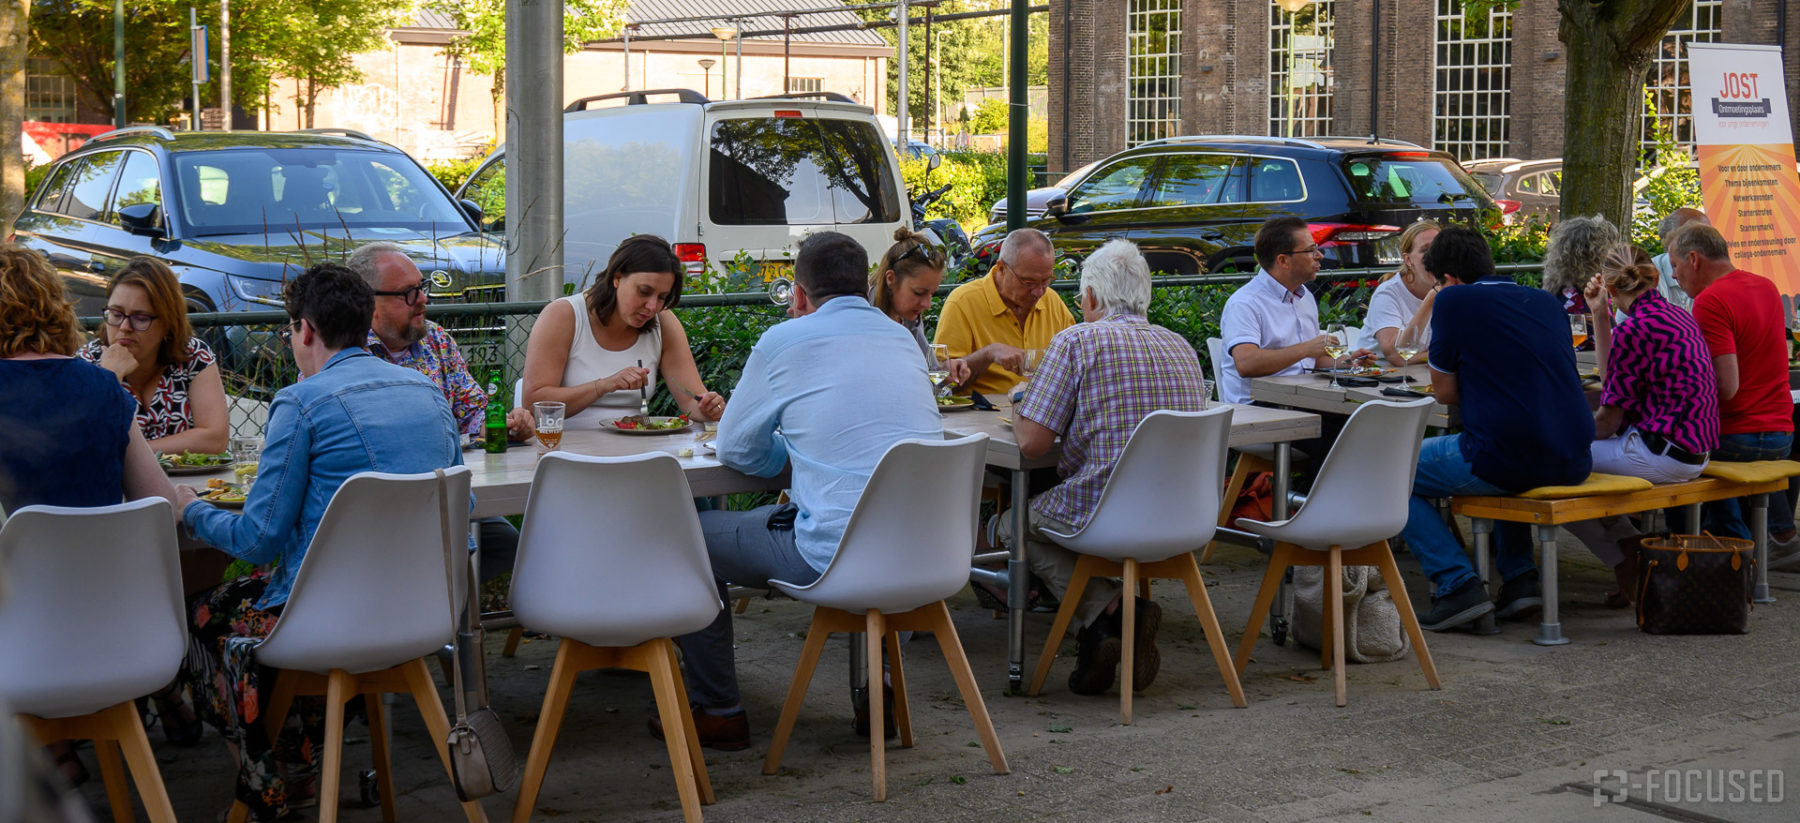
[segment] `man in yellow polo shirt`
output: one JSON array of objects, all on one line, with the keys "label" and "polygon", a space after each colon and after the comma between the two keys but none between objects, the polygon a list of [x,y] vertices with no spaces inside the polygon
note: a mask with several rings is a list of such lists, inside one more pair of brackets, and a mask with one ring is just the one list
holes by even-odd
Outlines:
[{"label": "man in yellow polo shirt", "polygon": [[1054,278],[1054,249],[1048,236],[1036,229],[1022,228],[1009,233],[1002,244],[998,262],[987,275],[956,287],[944,302],[934,342],[946,345],[949,358],[964,358],[973,376],[961,387],[999,399],[1024,379],[1018,372],[1027,349],[1045,349],[1056,334],[1076,322],[1063,300],[1047,287]]}]

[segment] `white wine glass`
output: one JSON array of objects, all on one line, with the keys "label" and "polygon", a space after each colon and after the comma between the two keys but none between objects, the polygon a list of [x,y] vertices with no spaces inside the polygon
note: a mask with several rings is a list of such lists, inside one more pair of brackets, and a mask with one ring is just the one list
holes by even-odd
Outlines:
[{"label": "white wine glass", "polygon": [[1395,339],[1395,349],[1402,359],[1402,366],[1411,365],[1412,361],[1419,353],[1422,347],[1420,343],[1421,333],[1416,327],[1409,325],[1400,327]]},{"label": "white wine glass", "polygon": [[1339,361],[1349,352],[1346,330],[1342,323],[1332,323],[1327,327],[1325,332],[1326,336],[1325,345],[1327,355],[1330,359],[1331,387],[1335,389],[1340,387],[1338,380]]},{"label": "white wine glass", "polygon": [[949,375],[947,363],[948,359],[947,354],[948,346],[944,344],[930,343],[932,365],[928,373],[935,394],[940,397],[949,396],[951,387],[944,382]]}]

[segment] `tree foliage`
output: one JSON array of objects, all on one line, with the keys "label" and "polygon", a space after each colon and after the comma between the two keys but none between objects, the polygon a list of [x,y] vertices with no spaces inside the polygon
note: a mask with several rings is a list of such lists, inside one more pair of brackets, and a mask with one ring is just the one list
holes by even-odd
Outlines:
[{"label": "tree foliage", "polygon": [[[935,72],[927,54],[927,28],[919,23],[908,28],[909,113],[912,118],[923,118],[931,108],[934,95],[925,94],[941,77],[941,95],[947,119],[956,122],[953,114],[968,88],[1006,86],[1004,46],[1010,21],[1006,14],[988,17],[937,23],[931,26],[938,43],[931,48],[929,57],[938,60]],[[1027,85],[1046,85],[1048,74],[1048,14],[1032,14],[1028,20]],[[948,0],[936,7],[935,14],[944,15],[967,11],[1000,10],[1010,7],[1010,0]],[[899,60],[888,60],[887,97],[897,102]],[[887,20],[887,10],[864,10],[856,12],[866,20]],[[883,37],[897,48],[899,32],[894,27],[879,28]],[[926,9],[917,5],[908,7],[913,19],[922,19]],[[843,0],[847,4],[860,4],[863,0]]]},{"label": "tree foliage", "polygon": [[[444,50],[446,54],[464,59],[476,73],[490,76],[496,139],[505,133],[504,115],[501,107],[505,92],[506,42],[506,0],[423,0],[421,7],[450,17],[458,29],[469,33],[453,38]],[[564,54],[571,54],[579,50],[583,43],[615,36],[621,31],[629,0],[564,0]]]}]

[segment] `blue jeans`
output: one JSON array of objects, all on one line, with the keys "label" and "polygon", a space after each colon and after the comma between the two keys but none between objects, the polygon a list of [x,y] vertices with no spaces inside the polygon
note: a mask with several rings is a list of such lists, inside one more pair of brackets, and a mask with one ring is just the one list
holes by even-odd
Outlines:
[{"label": "blue jeans", "polygon": [[[1422,444],[1407,521],[1401,536],[1441,595],[1451,592],[1477,577],[1474,564],[1442,519],[1433,503],[1433,499],[1460,494],[1510,494],[1476,476],[1460,451],[1460,435],[1426,438]],[[1497,529],[1498,570],[1503,580],[1511,580],[1536,570],[1528,528],[1522,524],[1500,523]]]},{"label": "blue jeans", "polygon": [[[1787,459],[1793,444],[1793,433],[1788,432],[1721,434],[1719,446],[1709,454],[1712,459],[1734,462]],[[1739,499],[1727,499],[1702,505],[1703,528],[1715,535],[1752,539],[1743,517]],[[1768,528],[1771,535],[1795,529],[1792,505],[1785,493],[1773,493],[1768,496]],[[1686,521],[1685,511],[1670,510],[1669,517],[1670,527],[1680,532],[1697,533]]]},{"label": "blue jeans", "polygon": [[700,631],[677,638],[683,657],[687,688],[691,699],[703,707],[721,709],[739,705],[740,698],[735,666],[732,626],[732,609],[727,595],[727,583],[764,588],[772,578],[803,586],[814,582],[821,574],[807,563],[797,550],[792,526],[771,528],[767,522],[778,506],[770,505],[747,511],[701,511],[700,522],[721,602],[725,604],[713,623]]}]

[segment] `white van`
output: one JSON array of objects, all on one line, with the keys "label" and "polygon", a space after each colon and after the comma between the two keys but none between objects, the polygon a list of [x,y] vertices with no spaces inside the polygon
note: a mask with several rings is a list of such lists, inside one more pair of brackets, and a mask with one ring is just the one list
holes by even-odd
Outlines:
[{"label": "white van", "polygon": [[[831,92],[712,102],[693,90],[661,90],[602,95],[575,101],[564,111],[565,282],[581,290],[604,266],[618,243],[637,233],[655,234],[670,241],[692,277],[711,268],[716,274],[741,255],[763,262],[763,279],[786,273],[800,241],[811,232],[833,229],[857,239],[875,261],[892,243],[895,229],[911,222],[894,150],[884,138],[872,110]],[[484,232],[505,232],[505,147],[489,156],[455,195],[482,207]],[[675,98],[675,102],[650,102],[650,97]]]}]

